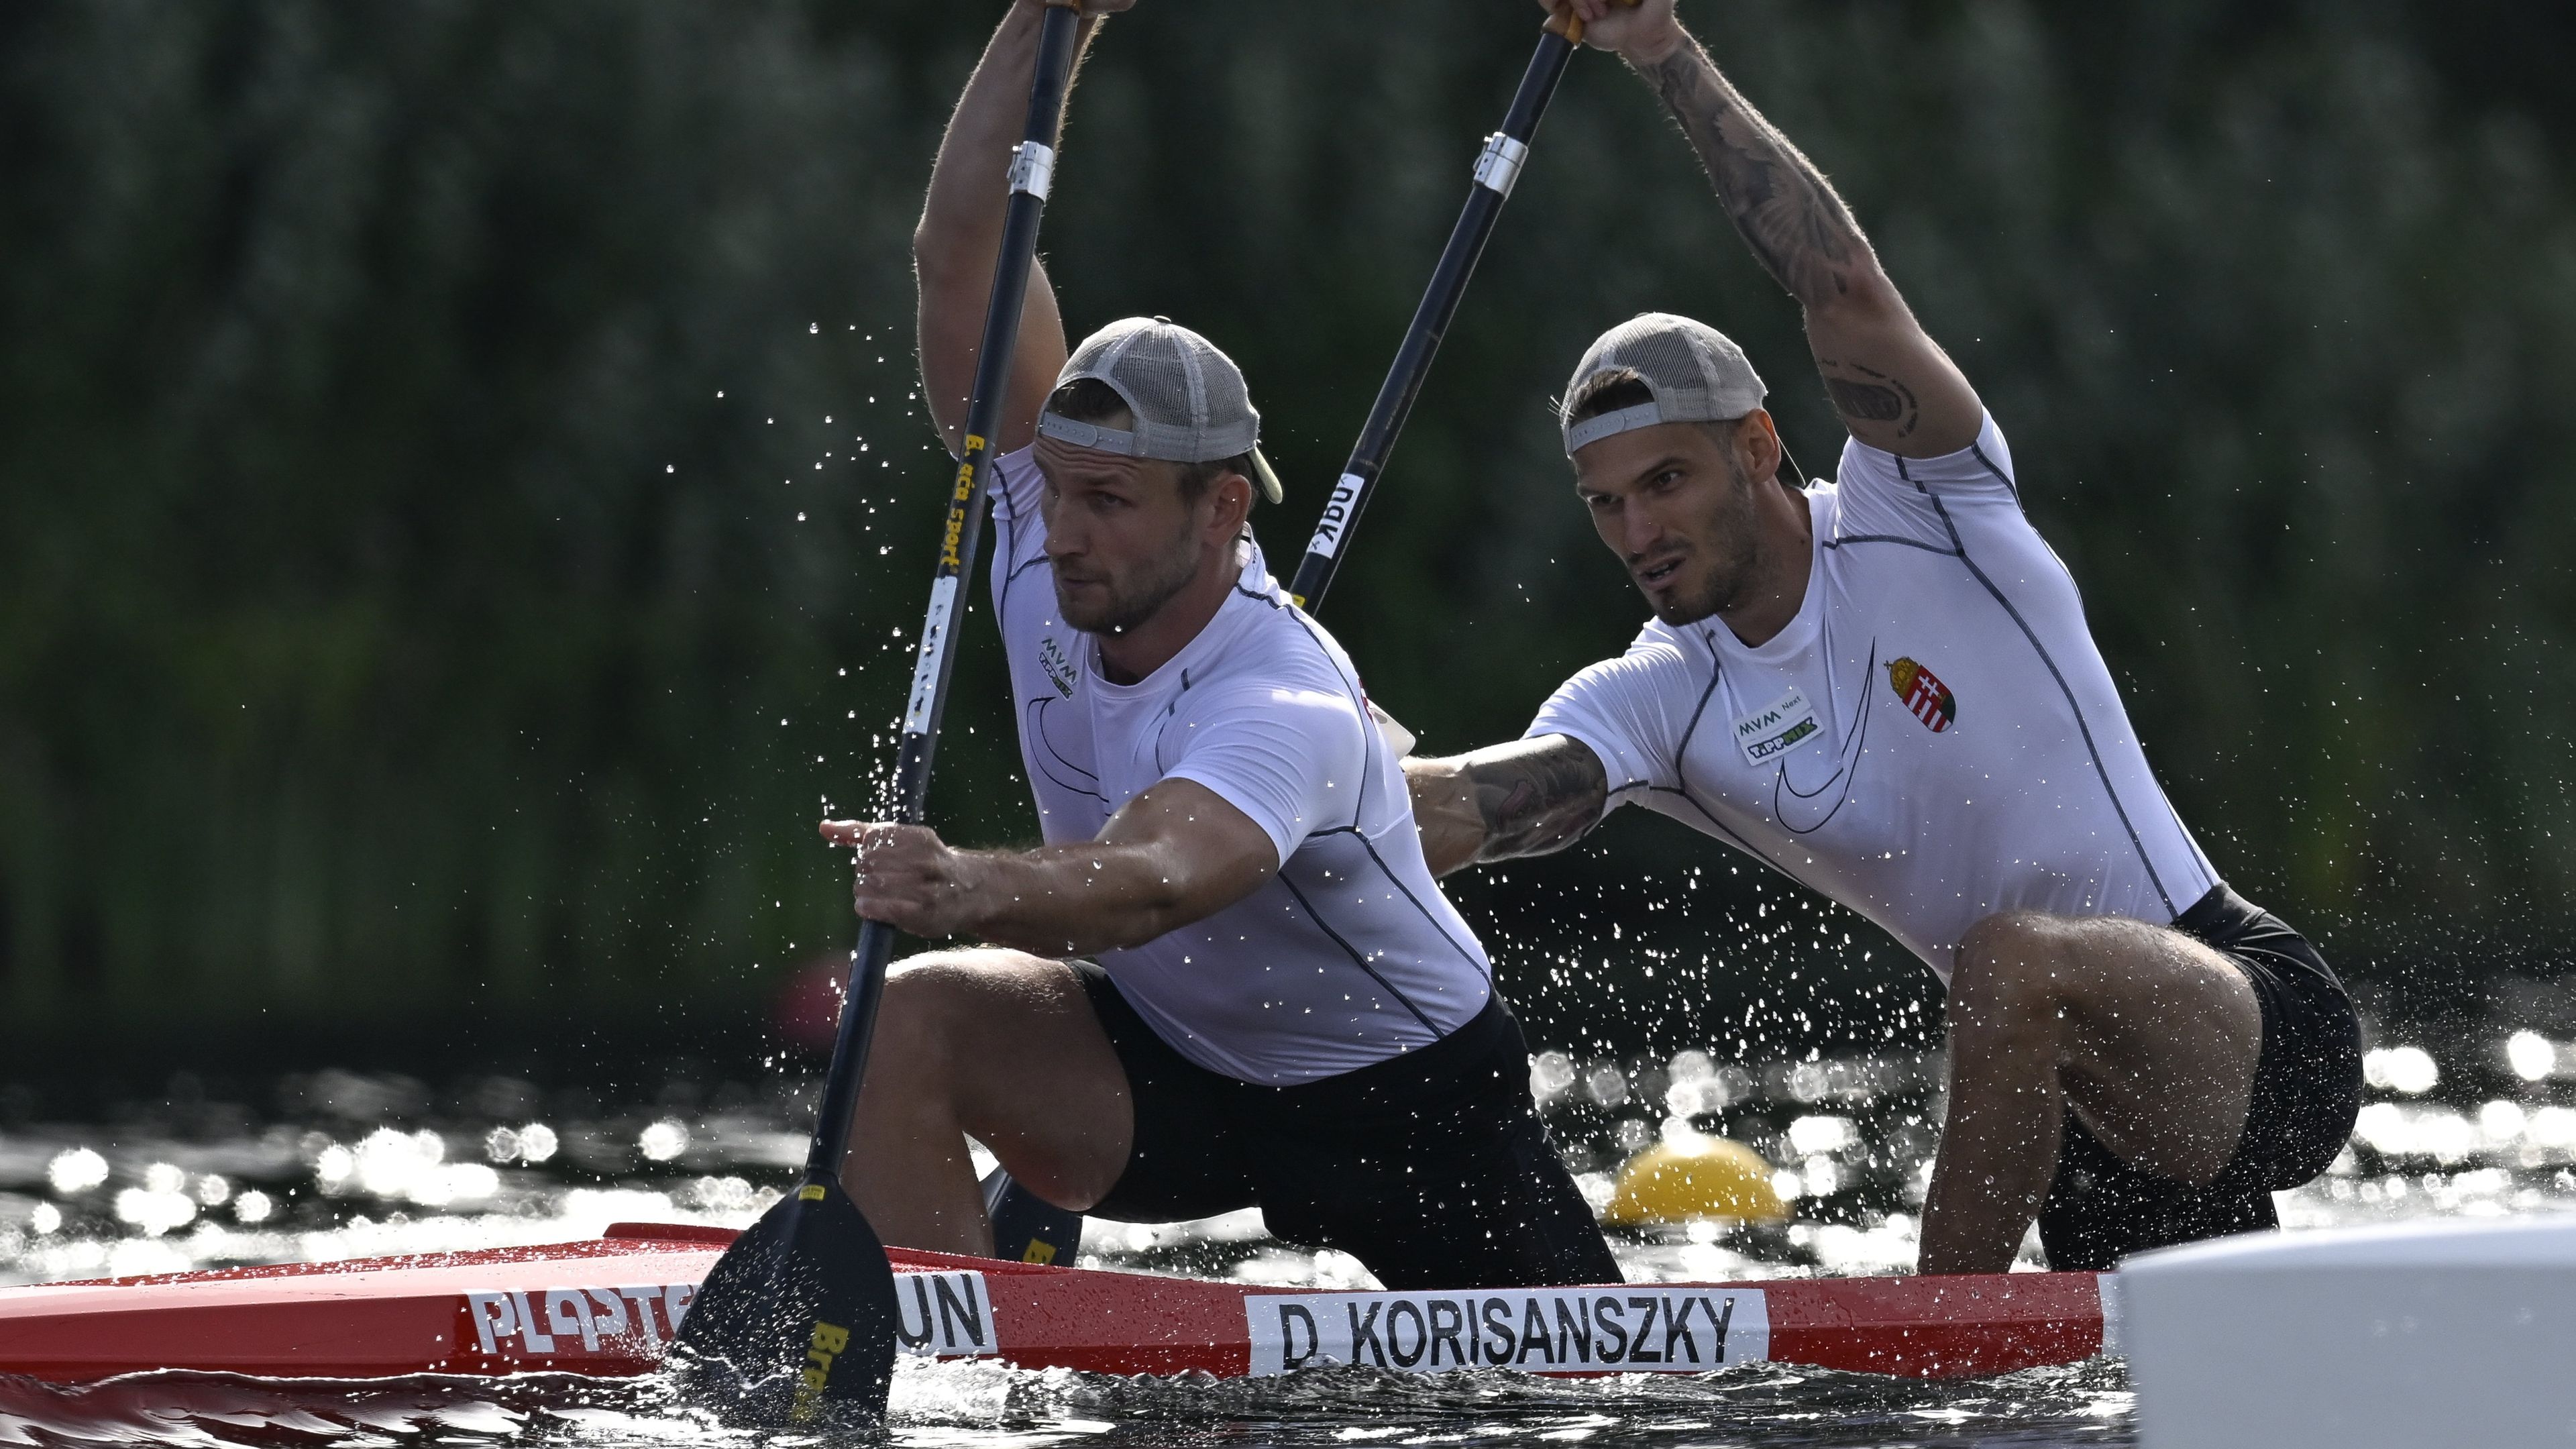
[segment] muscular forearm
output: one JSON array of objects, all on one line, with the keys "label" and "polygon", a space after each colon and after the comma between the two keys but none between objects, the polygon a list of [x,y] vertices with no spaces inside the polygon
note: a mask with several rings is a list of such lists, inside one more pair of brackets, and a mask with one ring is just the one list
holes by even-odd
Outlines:
[{"label": "muscular forearm", "polygon": [[1437,758],[1407,757],[1403,763],[1414,814],[1427,865],[1436,878],[1476,862],[1486,843],[1487,827],[1476,806],[1475,789],[1462,757]]},{"label": "muscular forearm", "polygon": [[1021,851],[968,851],[971,911],[963,934],[1041,955],[1070,956],[1143,944],[1194,919],[1184,876],[1166,844],[1124,845],[1094,841]]},{"label": "muscular forearm", "polygon": [[[1033,0],[1016,0],[991,39],[951,116],[938,152],[913,246],[919,294],[919,348],[928,408],[953,452],[958,451],[977,345],[1010,196],[1006,180],[1013,152],[1023,135],[1044,7]],[[1045,284],[1043,268],[1033,262],[1033,282],[1024,305],[1020,353],[1003,433],[1016,446],[1020,413],[1034,414],[1034,399],[1022,395],[1050,380],[1063,349],[1047,339],[1061,332],[1051,288]],[[1082,43],[1086,46],[1097,21],[1085,20]]]},{"label": "muscular forearm", "polygon": [[1820,171],[1734,88],[1695,39],[1684,35],[1663,57],[1632,62],[1676,119],[1702,161],[1726,212],[1763,267],[1810,311],[1848,304],[1886,286],[1878,261],[1844,203]]},{"label": "muscular forearm", "polygon": [[1128,801],[1093,841],[1052,845],[1025,851],[974,851],[951,848],[926,827],[885,822],[821,821],[825,841],[858,848],[852,902],[859,915],[929,939],[974,937],[1043,954],[1074,954],[1137,945],[1221,910],[1253,892],[1279,869],[1277,847],[1264,829],[1206,786],[1189,779],[1167,779]]},{"label": "muscular forearm", "polygon": [[1456,757],[1406,760],[1406,772],[1427,862],[1437,876],[1467,865],[1546,853],[1568,846],[1597,824],[1607,806],[1607,777],[1592,750],[1567,736],[1553,735],[1502,744]]},{"label": "muscular forearm", "polygon": [[1041,6],[1016,2],[990,40],[951,117],[938,150],[915,241],[916,262],[926,276],[953,269],[971,275],[988,269],[1002,229],[1007,192],[997,184],[1020,137],[1036,54]]},{"label": "muscular forearm", "polygon": [[1628,59],[1668,107],[1700,157],[1724,209],[1758,261],[1800,302],[1821,378],[1838,413],[1859,441],[1908,456],[1937,456],[1969,445],[1981,425],[1984,410],[1966,379],[1914,318],[1845,205],[1820,170],[1749,104],[1688,34],[1675,25]]}]

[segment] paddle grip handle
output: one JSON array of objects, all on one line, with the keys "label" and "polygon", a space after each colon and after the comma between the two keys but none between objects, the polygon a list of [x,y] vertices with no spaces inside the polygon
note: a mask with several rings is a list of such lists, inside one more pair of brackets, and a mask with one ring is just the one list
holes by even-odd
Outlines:
[{"label": "paddle grip handle", "polygon": [[[1586,23],[1567,5],[1559,3],[1544,27],[1549,31],[1562,37],[1570,44],[1578,44],[1582,41]],[[1641,0],[1612,0],[1613,4],[1623,8],[1633,8]]]},{"label": "paddle grip handle", "polygon": [[1310,613],[1317,610],[1407,419],[1527,153],[1527,148],[1576,46],[1550,24],[1524,74],[1500,130],[1489,137],[1476,165],[1469,196],[1291,583],[1291,599]]},{"label": "paddle grip handle", "polygon": [[[1081,23],[1078,3],[1050,3],[1042,18],[1033,86],[1021,145],[1014,150],[1008,178],[1011,187],[959,458],[952,478],[939,553],[903,725],[894,783],[897,820],[916,824],[924,819],[935,751],[954,672],[953,638],[964,611],[960,601],[979,549],[994,440],[1007,398],[1018,328],[1031,272]],[[808,1177],[836,1178],[850,1131],[896,931],[884,922],[866,921],[854,953],[844,1007],[808,1159]]]}]

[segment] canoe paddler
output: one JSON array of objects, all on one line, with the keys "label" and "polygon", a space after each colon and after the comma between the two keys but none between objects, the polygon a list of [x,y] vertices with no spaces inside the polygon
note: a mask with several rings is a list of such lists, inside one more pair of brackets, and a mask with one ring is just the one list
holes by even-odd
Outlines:
[{"label": "canoe paddler", "polygon": [[1569,379],[1559,417],[1580,503],[1644,594],[1654,616],[1624,655],[1590,666],[1555,692],[1521,741],[1409,766],[1434,870],[1559,848],[1620,804],[1639,803],[1724,841],[1878,923],[1947,982],[1947,1115],[1922,1227],[1920,1268],[1932,1273],[2006,1270],[2035,1217],[2052,1268],[2106,1269],[2127,1251],[2276,1224],[2271,1195],[2321,1173],[2349,1137],[2361,1087],[2356,1014],[2333,971],[2297,930],[2232,892],[2158,786],[2086,621],[2074,581],[2028,519],[2010,446],[1960,370],[1918,324],[1825,176],[1739,94],[1661,0],[1627,11],[1577,0],[1590,44],[1618,51],[1678,120],[1754,257],[1799,301],[1825,389],[1849,432],[1835,480],[1802,487],[1784,461],[1760,377],[1735,343],[1700,321],[1649,313],[1602,333]]},{"label": "canoe paddler", "polygon": [[[1200,334],[1160,318],[1125,318],[1070,348],[1043,268],[1032,275],[994,474],[992,589],[1021,746],[1045,844],[1032,850],[957,850],[926,828],[835,820],[826,837],[857,848],[856,909],[921,937],[989,943],[910,957],[890,974],[845,1172],[847,1189],[888,1244],[988,1254],[992,1238],[964,1139],[983,1141],[1020,1183],[1057,1205],[1118,1221],[1176,1221],[1257,1206],[1281,1239],[1352,1253],[1391,1288],[1615,1282],[1619,1269],[1534,1112],[1524,1037],[1494,987],[1487,953],[1427,870],[1400,763],[1341,647],[1283,595],[1249,527],[1253,509],[1281,492],[1258,447],[1260,420],[1236,363]],[[948,124],[916,238],[923,395],[954,453],[1031,70],[1040,7],[1012,4]]]}]

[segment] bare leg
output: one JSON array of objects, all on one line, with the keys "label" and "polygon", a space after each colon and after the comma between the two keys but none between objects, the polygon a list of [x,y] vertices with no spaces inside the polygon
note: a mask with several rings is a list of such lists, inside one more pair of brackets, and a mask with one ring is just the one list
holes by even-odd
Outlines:
[{"label": "bare leg", "polygon": [[2260,1002],[2242,972],[2221,953],[2182,932],[2122,918],[2071,918],[2016,912],[1989,917],[1971,929],[1959,948],[1947,1006],[1949,1069],[1948,1114],[1927,1204],[1919,1262],[1924,1273],[2005,1272],[2053,1182],[2068,1105],[2104,1145],[2129,1162],[2189,1184],[2206,1184],[2224,1168],[2243,1132],[2261,1045]]},{"label": "bare leg", "polygon": [[1113,1187],[1129,1156],[1134,1125],[1126,1078],[1074,972],[1063,963],[1004,949],[928,953],[899,964],[890,974],[842,1174],[844,1186],[889,1245],[989,1256],[994,1242],[964,1139],[970,1133],[991,1148],[1013,1175],[1051,1203],[1078,1209],[1091,1207]]}]

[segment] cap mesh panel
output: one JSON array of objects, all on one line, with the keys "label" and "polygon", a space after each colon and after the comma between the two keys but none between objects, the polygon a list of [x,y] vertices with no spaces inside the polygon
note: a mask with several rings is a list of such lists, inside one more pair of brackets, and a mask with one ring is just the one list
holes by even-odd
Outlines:
[{"label": "cap mesh panel", "polygon": [[1229,458],[1249,451],[1258,440],[1258,412],[1252,408],[1241,372],[1223,352],[1198,334],[1172,324],[1138,318],[1112,324],[1079,346],[1057,381],[1059,386],[1080,376],[1094,376],[1111,385],[1127,400],[1135,419],[1133,429],[1142,455],[1173,461],[1198,462]]},{"label": "cap mesh panel", "polygon": [[[1665,422],[1723,421],[1739,417],[1761,405],[1766,389],[1748,361],[1730,340],[1702,323],[1667,314],[1649,312],[1604,332],[1586,353],[1565,393],[1569,403],[1595,375],[1623,366],[1638,373],[1656,400],[1656,419]],[[1568,410],[1559,413],[1571,452],[1576,421]],[[1644,426],[1642,419],[1622,426]]]},{"label": "cap mesh panel", "polygon": [[1638,371],[1658,395],[1659,400],[1682,405],[1684,410],[1706,406],[1713,393],[1705,360],[1686,335],[1675,330],[1640,330],[1641,335],[1632,336],[1618,348],[1621,363]]}]

